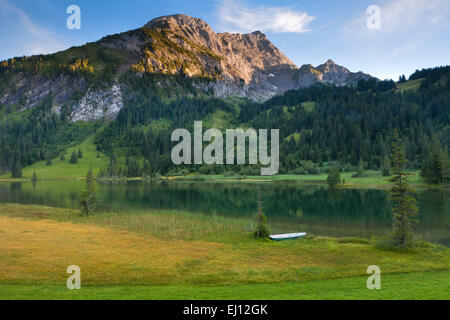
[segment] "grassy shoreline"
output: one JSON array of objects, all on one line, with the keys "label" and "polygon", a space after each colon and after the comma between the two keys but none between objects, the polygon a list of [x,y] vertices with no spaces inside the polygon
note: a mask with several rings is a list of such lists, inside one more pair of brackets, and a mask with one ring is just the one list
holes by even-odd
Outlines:
[{"label": "grassy shoreline", "polygon": [[[5,173],[0,175],[0,182],[23,182],[31,180],[35,171],[39,181],[63,181],[84,180],[89,169],[92,165],[95,176],[100,172],[100,168],[106,168],[109,162],[109,158],[105,154],[98,152],[93,141],[94,137],[90,136],[81,144],[67,149],[66,159],[63,161],[58,158],[52,159],[52,165],[47,166],[45,161],[40,161],[22,169],[23,178],[15,179],[11,178],[10,174]],[[305,175],[283,174],[279,174],[275,176],[242,176],[238,174],[221,174],[209,175],[192,174],[184,176],[164,176],[156,179],[166,181],[196,181],[238,183],[273,182],[300,183],[307,184],[320,184],[327,185],[327,174]],[[359,178],[353,177],[354,172],[345,172],[341,174],[341,178],[345,180],[344,184],[339,185],[340,188],[389,188],[392,184],[388,181],[389,177],[383,177],[380,170],[366,170],[363,177]],[[418,170],[409,170],[410,175],[410,185],[416,188],[442,188],[442,186],[431,186],[424,183]],[[80,148],[83,152],[83,158],[79,159],[76,164],[69,163],[70,154]],[[149,179],[137,177],[139,178],[100,179],[104,181],[112,181],[116,180],[125,181],[145,181]],[[123,157],[119,157],[119,162],[123,165],[125,160]]]},{"label": "grassy shoreline", "polygon": [[[313,185],[327,185],[327,174],[315,175],[300,175],[282,174],[275,176],[246,176],[204,175],[172,176],[165,176],[153,179],[140,177],[132,178],[103,178],[98,181],[175,181],[223,183],[275,183],[279,182],[290,183],[308,184]],[[366,177],[358,178],[353,178],[351,173],[343,173],[342,177],[346,182],[337,186],[339,188],[358,188],[381,189],[388,189],[393,184],[389,182],[389,177],[382,177],[380,171],[370,171]],[[449,188],[450,186],[446,185],[432,185],[426,184],[422,181],[418,171],[411,171],[410,182],[412,187],[420,189],[436,189]],[[81,176],[73,177],[69,176],[64,178],[51,178],[45,179],[39,178],[38,181],[76,181],[85,180],[85,176]],[[31,178],[23,178],[15,179],[3,177],[0,182],[30,182]]]},{"label": "grassy shoreline", "polygon": [[[67,277],[65,271],[68,265],[76,264],[81,267],[83,283],[87,290],[78,295],[83,298],[147,298],[148,292],[160,292],[154,298],[193,298],[214,299],[214,288],[221,288],[225,298],[252,299],[256,297],[275,299],[325,298],[329,299],[356,298],[359,289],[367,299],[365,283],[367,266],[375,264],[380,266],[383,276],[392,277],[392,286],[400,286],[382,294],[384,299],[397,299],[399,294],[412,299],[422,297],[440,299],[450,298],[445,286],[427,286],[420,282],[409,284],[416,273],[436,274],[430,283],[437,283],[436,276],[444,283],[449,283],[450,249],[439,245],[423,243],[416,248],[406,251],[388,251],[377,249],[368,240],[353,238],[331,238],[310,236],[304,239],[281,242],[253,239],[250,231],[253,226],[249,220],[195,215],[183,212],[163,211],[104,213],[82,218],[78,210],[7,204],[0,207],[0,300],[10,296],[22,299],[35,296],[39,287],[46,293],[42,297],[58,299],[77,299],[76,294],[62,293]],[[316,294],[303,296],[295,290],[315,290]],[[177,288],[186,289],[189,295],[181,296],[176,294]],[[260,295],[263,287],[274,292]],[[411,274],[399,278],[395,279],[397,274]],[[403,290],[408,283],[413,289]],[[347,290],[357,290],[347,295]],[[236,293],[242,289],[245,293]],[[135,290],[139,293],[129,293]]]}]

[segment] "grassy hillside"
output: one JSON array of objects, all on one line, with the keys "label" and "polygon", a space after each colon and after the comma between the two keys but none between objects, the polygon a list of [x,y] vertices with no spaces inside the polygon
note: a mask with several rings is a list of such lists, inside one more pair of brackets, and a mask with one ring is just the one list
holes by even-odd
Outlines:
[{"label": "grassy hillside", "polygon": [[420,86],[424,80],[423,78],[421,79],[409,80],[405,82],[401,83],[397,83],[397,87],[403,92],[403,91],[412,90],[417,90]]},{"label": "grassy hillside", "polygon": [[[39,74],[49,76],[54,76],[62,73],[74,75],[83,76],[92,81],[106,82],[112,80],[119,72],[130,68],[132,64],[137,62],[139,59],[127,51],[103,47],[94,43],[89,43],[83,46],[75,47],[49,55],[40,55],[10,59],[1,63],[0,70],[0,76],[3,73],[11,75],[20,72],[25,72],[29,75],[34,75]],[[86,61],[84,65],[80,62]]]},{"label": "grassy hillside", "polygon": [[[52,165],[48,166],[46,165],[47,161],[39,161],[30,166],[26,167],[22,170],[23,175],[23,179],[31,180],[35,171],[39,180],[50,180],[75,179],[84,178],[88,171],[91,165],[97,175],[101,167],[105,167],[110,159],[103,154],[97,152],[96,147],[93,142],[93,136],[91,136],[80,144],[73,147],[68,148],[65,156],[65,160],[61,161],[59,157],[52,159]],[[75,164],[70,164],[70,157],[73,151],[77,152],[80,148],[82,151],[83,157]],[[5,174],[0,176],[0,179],[8,180],[11,179],[10,174]],[[97,159],[97,153],[99,156]]]}]

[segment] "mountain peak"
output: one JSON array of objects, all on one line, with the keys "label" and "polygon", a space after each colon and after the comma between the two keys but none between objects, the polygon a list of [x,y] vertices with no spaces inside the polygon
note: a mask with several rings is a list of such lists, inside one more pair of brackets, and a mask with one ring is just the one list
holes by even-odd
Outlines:
[{"label": "mountain peak", "polygon": [[[140,72],[155,72],[169,74],[181,73],[190,77],[199,77],[210,78],[230,83],[234,86],[243,86],[241,91],[248,97],[248,92],[255,92],[255,96],[267,98],[293,88],[295,84],[292,78],[292,72],[298,67],[272,44],[265,34],[260,31],[245,34],[217,33],[203,20],[182,14],[175,14],[156,18],[147,23],[140,31],[143,37],[140,41],[142,49],[137,51],[140,58],[139,63],[134,66],[134,70]],[[126,38],[122,47],[126,47],[137,41]]]},{"label": "mountain peak", "polygon": [[250,34],[257,36],[261,36],[265,37],[265,34],[258,30],[253,32]]},{"label": "mountain peak", "polygon": [[338,86],[355,85],[358,80],[372,77],[362,73],[354,73],[330,59],[318,66],[304,65],[299,68],[277,48],[270,41],[262,31],[255,31],[247,34],[231,33],[216,33],[204,20],[183,14],[175,14],[156,18],[147,23],[143,29],[144,38],[140,40],[125,38],[121,47],[127,50],[133,45],[141,61],[132,68],[138,72],[172,74],[180,73],[192,77],[204,77],[222,81],[234,89],[228,89],[218,88],[219,95],[228,95],[238,87],[237,91],[248,97],[266,98],[297,87],[306,87],[319,83],[324,83]]},{"label": "mountain peak", "polygon": [[[175,14],[156,18],[148,22],[144,27],[105,37],[94,43],[84,45],[86,49],[72,48],[62,53],[54,54],[58,59],[52,59],[51,69],[60,70],[60,78],[43,80],[43,76],[38,72],[30,77],[17,69],[12,82],[20,84],[21,90],[0,92],[0,105],[13,105],[20,102],[25,91],[30,92],[29,97],[23,105],[23,109],[34,107],[43,98],[48,96],[51,91],[55,96],[54,102],[57,108],[72,102],[72,95],[78,92],[86,92],[83,97],[71,110],[80,117],[71,116],[72,120],[83,119],[89,120],[114,117],[123,106],[122,91],[127,88],[121,81],[119,75],[128,71],[140,77],[144,74],[181,75],[192,80],[193,87],[205,93],[220,97],[238,96],[261,101],[291,89],[307,87],[319,83],[329,84],[338,86],[355,85],[359,79],[368,79],[372,77],[363,73],[353,73],[341,66],[337,65],[330,59],[316,68],[309,64],[299,68],[287,57],[260,31],[245,34],[233,33],[216,33],[204,20],[183,14]],[[88,71],[90,76],[95,76],[100,82],[103,77],[117,82],[107,90],[90,88],[90,82],[86,77]],[[28,69],[37,69],[39,56],[21,62],[27,64]],[[77,66],[78,60],[88,64],[91,69],[85,70]],[[112,106],[102,113],[100,106]],[[72,76],[76,78],[76,82],[72,86],[73,81]],[[104,48],[113,49],[105,52]],[[77,64],[72,64],[75,57]],[[73,69],[77,71],[66,74]],[[110,55],[117,59],[109,59]]]},{"label": "mountain peak", "polygon": [[316,69],[323,71],[329,72],[330,71],[343,71],[347,70],[346,68],[339,65],[334,62],[333,60],[329,59],[324,63],[316,67]]},{"label": "mountain peak", "polygon": [[355,73],[352,72],[348,69],[335,63],[333,60],[329,59],[325,63],[320,65],[315,68],[310,65],[303,65],[299,70],[299,87],[307,87],[313,85],[317,83],[326,83],[334,85],[339,86],[355,85],[358,81],[362,79],[367,80],[373,77],[369,75],[361,72]]},{"label": "mountain peak", "polygon": [[144,27],[146,28],[165,27],[173,27],[175,26],[184,27],[188,26],[192,28],[201,29],[207,29],[211,30],[210,26],[203,20],[199,18],[195,18],[184,14],[176,14],[172,15],[163,16],[153,19],[147,23]]}]

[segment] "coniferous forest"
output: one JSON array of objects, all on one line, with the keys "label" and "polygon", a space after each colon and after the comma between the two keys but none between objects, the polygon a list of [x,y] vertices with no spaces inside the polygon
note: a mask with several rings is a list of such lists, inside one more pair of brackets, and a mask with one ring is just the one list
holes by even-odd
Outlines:
[{"label": "coniferous forest", "polygon": [[[149,74],[139,77],[128,71],[120,80],[127,84],[128,91],[124,107],[115,120],[95,123],[84,130],[77,130],[78,124],[69,122],[64,111],[58,114],[52,111],[52,97],[48,98],[32,109],[17,113],[0,105],[0,164],[2,171],[13,171],[41,160],[57,157],[71,143],[83,141],[88,135],[95,133],[95,143],[99,152],[105,153],[111,160],[108,168],[102,168],[102,175],[118,174],[119,169],[124,176],[166,174],[188,169],[173,166],[170,160],[170,152],[174,144],[170,140],[171,132],[178,127],[192,129],[194,120],[203,120],[206,126],[215,126],[215,118],[223,119],[227,128],[249,128],[280,129],[280,173],[313,174],[327,171],[330,163],[337,164],[344,170],[355,170],[359,166],[369,169],[387,169],[393,129],[399,130],[409,169],[422,169],[425,180],[431,183],[442,183],[447,179],[448,163],[448,151],[450,147],[450,67],[440,67],[414,72],[408,80],[418,82],[415,88],[404,88],[400,85],[405,82],[362,80],[354,87],[337,87],[325,85],[317,85],[309,88],[288,91],[263,103],[258,103],[244,99],[219,99],[197,89],[188,78],[181,76],[173,77]],[[236,165],[232,170],[246,174],[256,173],[259,169]],[[208,166],[200,170],[205,173],[219,173],[226,169],[218,166]],[[115,168],[118,156],[126,156],[126,167]],[[162,81],[167,81],[171,84],[165,88],[157,84]]]}]

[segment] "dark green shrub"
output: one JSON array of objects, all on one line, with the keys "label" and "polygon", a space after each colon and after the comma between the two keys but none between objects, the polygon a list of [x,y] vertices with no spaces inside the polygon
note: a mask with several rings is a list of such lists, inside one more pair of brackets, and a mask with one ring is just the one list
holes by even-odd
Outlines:
[{"label": "dark green shrub", "polygon": [[330,171],[330,172],[327,178],[327,181],[330,186],[335,186],[341,183],[341,178],[340,171],[338,167],[333,167]]}]

